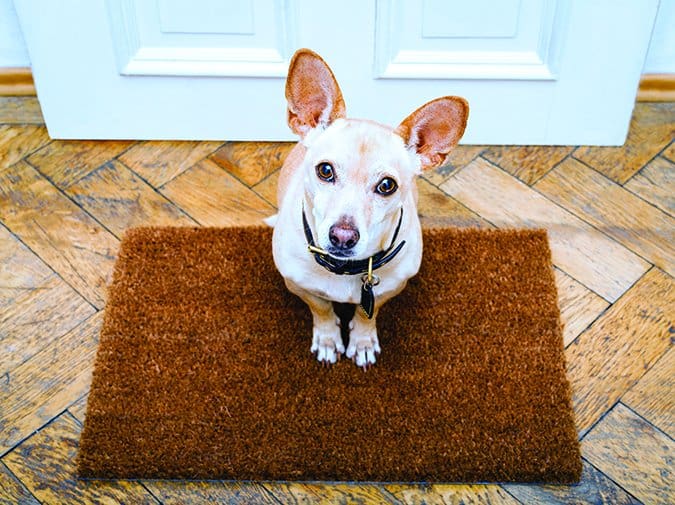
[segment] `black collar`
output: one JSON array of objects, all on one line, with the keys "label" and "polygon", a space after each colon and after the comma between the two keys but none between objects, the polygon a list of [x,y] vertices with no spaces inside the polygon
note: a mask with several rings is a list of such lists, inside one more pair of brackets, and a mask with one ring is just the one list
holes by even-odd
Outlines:
[{"label": "black collar", "polygon": [[365,259],[359,260],[340,259],[330,255],[316,246],[303,207],[302,214],[304,230],[305,235],[308,245],[308,249],[314,256],[317,263],[325,268],[332,273],[340,275],[355,275],[368,273],[369,269],[369,265],[372,259],[372,270],[378,269],[393,259],[400,251],[405,244],[405,241],[401,241],[394,249],[394,244],[398,235],[401,226],[403,215],[403,210],[401,207],[400,217],[389,247],[385,250],[379,251],[372,256]]}]

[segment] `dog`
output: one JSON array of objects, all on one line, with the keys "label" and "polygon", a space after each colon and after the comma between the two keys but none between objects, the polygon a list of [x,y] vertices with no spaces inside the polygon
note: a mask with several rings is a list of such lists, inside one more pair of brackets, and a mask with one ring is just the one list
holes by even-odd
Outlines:
[{"label": "dog", "polygon": [[[376,330],[376,318],[380,307],[403,290],[408,280],[419,271],[422,253],[422,233],[417,211],[417,190],[415,178],[422,172],[441,165],[463,135],[468,117],[468,102],[461,97],[448,96],[432,100],[416,110],[394,128],[368,120],[346,118],[344,98],[332,71],[320,56],[308,49],[299,49],[291,59],[285,88],[288,126],[301,139],[290,152],[281,169],[278,185],[278,213],[267,221],[273,228],[273,259],[288,289],[307,304],[313,316],[313,334],[310,350],[323,365],[335,364],[343,353],[361,368],[368,369],[381,351]],[[342,337],[348,335],[346,350]]]}]

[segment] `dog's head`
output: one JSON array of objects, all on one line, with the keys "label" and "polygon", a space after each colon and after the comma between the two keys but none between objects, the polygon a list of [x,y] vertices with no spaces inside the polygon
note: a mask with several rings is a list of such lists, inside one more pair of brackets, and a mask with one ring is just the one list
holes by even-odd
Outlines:
[{"label": "dog's head", "polygon": [[300,138],[307,150],[300,168],[304,175],[305,204],[313,219],[317,245],[334,256],[364,258],[387,247],[406,201],[414,201],[416,176],[424,170],[440,166],[464,133],[468,114],[468,104],[464,99],[450,96],[436,99],[422,106],[410,115],[395,129],[368,120],[346,119],[342,94],[331,70],[318,55],[308,49],[300,49],[291,60],[286,87],[286,97],[288,101],[288,125]]}]

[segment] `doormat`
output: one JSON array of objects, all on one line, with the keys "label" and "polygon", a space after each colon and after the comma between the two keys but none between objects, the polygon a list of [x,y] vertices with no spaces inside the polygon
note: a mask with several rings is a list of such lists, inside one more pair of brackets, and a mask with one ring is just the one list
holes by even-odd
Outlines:
[{"label": "doormat", "polygon": [[581,461],[567,380],[555,283],[545,231],[425,229],[422,269],[401,294],[383,308],[377,320],[382,351],[374,367],[365,372],[346,358],[326,369],[311,355],[311,316],[306,306],[286,289],[272,262],[270,228],[141,228],[128,231],[122,243],[105,313],[78,459],[79,475],[88,478],[121,478],[429,482],[574,482],[580,478]]}]

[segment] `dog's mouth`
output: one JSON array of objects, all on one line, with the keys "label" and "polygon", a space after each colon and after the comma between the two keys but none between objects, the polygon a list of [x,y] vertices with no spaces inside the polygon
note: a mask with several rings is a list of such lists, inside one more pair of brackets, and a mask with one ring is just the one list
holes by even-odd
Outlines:
[{"label": "dog's mouth", "polygon": [[332,256],[339,259],[343,259],[350,258],[354,256],[354,251],[351,249],[342,249],[335,247],[331,246],[325,250]]}]

